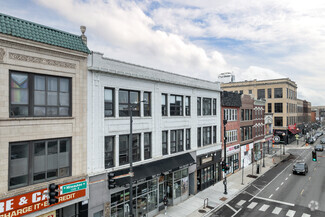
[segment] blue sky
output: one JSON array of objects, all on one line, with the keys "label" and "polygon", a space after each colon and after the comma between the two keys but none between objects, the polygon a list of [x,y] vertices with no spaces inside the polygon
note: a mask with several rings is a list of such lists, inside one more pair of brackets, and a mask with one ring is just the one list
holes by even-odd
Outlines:
[{"label": "blue sky", "polygon": [[298,97],[311,101],[313,105],[325,105],[325,78],[324,74],[325,64],[324,58],[325,54],[325,2],[320,0],[265,0],[261,1],[251,0],[213,0],[169,0],[139,0],[135,1],[125,0],[0,0],[0,12],[13,16],[28,20],[76,34],[80,34],[79,26],[84,24],[87,28],[88,46],[91,50],[102,52],[107,57],[194,77],[210,80],[217,80],[219,73],[231,71],[236,75],[236,80],[269,79],[288,77],[298,84]]}]

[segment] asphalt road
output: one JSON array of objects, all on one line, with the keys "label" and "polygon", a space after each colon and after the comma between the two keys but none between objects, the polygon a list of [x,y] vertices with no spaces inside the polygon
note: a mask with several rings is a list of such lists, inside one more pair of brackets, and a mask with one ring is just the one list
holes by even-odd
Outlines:
[{"label": "asphalt road", "polygon": [[[315,144],[319,144],[320,137],[314,145],[304,149],[297,148],[286,150],[290,155],[287,159],[276,166],[257,179],[242,192],[226,204],[212,214],[213,217],[248,216],[300,216],[304,217],[313,216],[325,217],[325,152],[317,152],[318,156],[318,161],[313,163],[311,152]],[[304,161],[308,164],[309,170],[306,176],[300,175],[293,175],[292,170],[293,164],[297,161]]]}]

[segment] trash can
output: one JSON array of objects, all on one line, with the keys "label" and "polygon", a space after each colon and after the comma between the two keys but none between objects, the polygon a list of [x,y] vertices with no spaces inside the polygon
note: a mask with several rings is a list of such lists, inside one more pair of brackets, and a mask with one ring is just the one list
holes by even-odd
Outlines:
[{"label": "trash can", "polygon": [[257,169],[256,173],[259,174],[260,172],[260,164],[257,164]]}]

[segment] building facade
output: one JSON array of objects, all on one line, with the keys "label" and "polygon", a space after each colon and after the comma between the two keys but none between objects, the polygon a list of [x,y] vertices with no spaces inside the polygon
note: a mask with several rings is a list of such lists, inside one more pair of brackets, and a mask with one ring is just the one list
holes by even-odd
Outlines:
[{"label": "building facade", "polygon": [[[236,172],[241,168],[240,147],[241,136],[240,131],[240,108],[242,104],[241,101],[241,95],[236,93],[229,92],[223,91],[221,97],[221,115],[223,118],[223,120],[227,120],[226,129],[226,138],[227,136],[226,150],[224,150],[224,145],[222,145],[223,151],[226,151],[226,162],[230,168],[227,172],[227,174],[231,174]],[[224,141],[224,125],[222,120],[221,135],[221,141]]]},{"label": "building facade", "polygon": [[[0,177],[0,216],[39,216],[45,214],[61,217],[70,215],[87,216],[87,203],[88,195],[86,153],[87,128],[86,121],[87,93],[86,89],[87,81],[87,56],[89,51],[81,36],[74,35],[31,22],[6,15],[0,13],[0,99],[0,145],[1,149],[0,156],[1,162]],[[74,192],[61,192],[58,197],[58,203],[50,206],[47,200],[47,191],[50,183],[64,187],[82,183],[83,188]]]},{"label": "building facade", "polygon": [[257,161],[261,159],[263,154],[263,150],[265,146],[265,101],[261,99],[259,100],[254,100],[253,115],[253,134],[254,146],[253,150],[254,152],[253,157],[254,155],[254,160]]},{"label": "building facade", "polygon": [[93,53],[89,56],[88,69],[88,155],[87,163],[90,183],[89,210],[89,216],[97,215],[112,216],[127,216],[129,211],[129,177],[116,179],[116,188],[108,189],[107,179],[108,175],[118,176],[129,173],[129,159],[130,111],[133,117],[132,134],[133,182],[133,211],[136,216],[155,216],[163,207],[163,197],[167,197],[169,206],[185,201],[189,196],[215,183],[220,178],[219,165],[221,160],[220,111],[220,83],[209,82],[106,58],[101,53]]}]

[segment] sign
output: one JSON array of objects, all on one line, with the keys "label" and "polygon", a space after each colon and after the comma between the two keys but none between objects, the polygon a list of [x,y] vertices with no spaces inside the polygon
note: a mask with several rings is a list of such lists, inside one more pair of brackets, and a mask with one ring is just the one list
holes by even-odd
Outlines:
[{"label": "sign", "polygon": [[64,194],[65,194],[77,191],[82,190],[87,188],[87,181],[81,181],[83,182],[71,183],[73,184],[64,185],[60,187],[61,191],[61,195]]},{"label": "sign", "polygon": [[204,164],[212,161],[212,156],[209,157],[205,158],[202,158],[201,160],[201,164]]},{"label": "sign", "polygon": [[240,151],[240,145],[238,144],[239,145],[235,145],[233,146],[227,147],[226,152],[227,156],[231,155]]},{"label": "sign", "polygon": [[279,143],[280,141],[280,137],[278,136],[274,136],[273,138],[275,143]]},{"label": "sign", "polygon": [[39,217],[56,217],[56,211],[54,211],[56,210],[52,211],[48,213],[38,216]]},{"label": "sign", "polygon": [[296,128],[296,124],[292,125],[288,125],[288,129],[291,130],[295,130]]},{"label": "sign", "polygon": [[[26,215],[50,207],[48,203],[48,195],[47,197],[48,189],[46,188],[39,190],[20,195],[2,200],[0,200],[0,217],[18,217]],[[63,195],[60,192],[58,198],[58,203],[51,205],[52,206],[76,199],[82,197],[86,196],[86,189],[81,190]],[[69,184],[86,181],[87,180],[80,180],[68,183],[66,183],[63,185]],[[62,186],[62,185],[59,185],[59,189]]]}]

